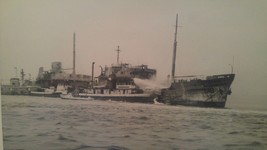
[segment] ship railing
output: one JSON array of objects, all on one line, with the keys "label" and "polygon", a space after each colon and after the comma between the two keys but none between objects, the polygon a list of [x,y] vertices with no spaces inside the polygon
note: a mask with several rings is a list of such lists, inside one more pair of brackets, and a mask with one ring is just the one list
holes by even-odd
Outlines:
[{"label": "ship railing", "polygon": [[135,89],[137,87],[134,85],[116,85],[116,88],[119,89]]},{"label": "ship railing", "polygon": [[231,74],[222,74],[220,75],[207,76],[207,79],[220,79],[229,78],[235,75]]},{"label": "ship railing", "polygon": [[185,81],[198,80],[202,80],[206,79],[207,76],[203,75],[192,75],[188,76],[174,76],[174,81],[177,82]]},{"label": "ship railing", "polygon": [[125,67],[130,68],[132,66],[129,64],[125,63],[122,63],[118,64],[111,64],[111,67],[115,67],[120,68]]},{"label": "ship railing", "polygon": [[52,80],[72,80],[83,81],[87,81],[91,80],[91,76],[79,74],[75,75],[69,74],[57,74],[53,76],[52,75]]}]

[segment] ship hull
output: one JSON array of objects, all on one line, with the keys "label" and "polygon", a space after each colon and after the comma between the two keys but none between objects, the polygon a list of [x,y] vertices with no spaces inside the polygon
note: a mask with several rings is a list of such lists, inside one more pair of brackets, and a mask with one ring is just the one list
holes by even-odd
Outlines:
[{"label": "ship hull", "polygon": [[54,93],[48,92],[35,92],[31,91],[29,94],[29,96],[33,96],[46,97],[52,97],[59,98],[62,93],[63,92],[52,92]]},{"label": "ship hull", "polygon": [[137,96],[90,96],[94,99],[99,100],[104,100],[119,101],[125,102],[136,103],[148,103],[152,104],[154,103],[153,99],[156,97],[140,96],[135,97]]},{"label": "ship hull", "polygon": [[203,80],[199,79],[185,80],[177,80],[170,85],[172,86],[167,89],[163,89],[159,98],[161,102],[173,105],[195,106],[200,107],[205,107],[224,108],[227,100],[227,96],[231,93],[230,87],[232,82],[234,79],[235,75],[233,74],[225,74],[221,75],[218,75],[210,76]]},{"label": "ship hull", "polygon": [[93,98],[89,97],[82,97],[78,96],[76,97],[71,94],[61,94],[60,97],[61,99],[72,100],[93,100]]},{"label": "ship hull", "polygon": [[[157,97],[149,94],[93,94],[83,93],[79,93],[78,97],[80,97],[82,99],[90,98],[96,100],[103,100],[120,101],[124,102],[139,103],[154,103],[154,99]],[[62,96],[61,97],[62,99]],[[77,100],[77,97],[76,98]]]},{"label": "ship hull", "polygon": [[227,102],[208,102],[200,101],[184,100],[176,100],[171,103],[169,104],[172,105],[180,105],[187,106],[202,107],[207,107],[220,108],[224,108],[226,103]]},{"label": "ship hull", "polygon": [[155,96],[153,96],[149,94],[86,94],[87,97],[90,97],[96,100],[103,100],[120,101],[134,103],[152,103],[150,104],[154,103],[153,99],[157,97]]}]

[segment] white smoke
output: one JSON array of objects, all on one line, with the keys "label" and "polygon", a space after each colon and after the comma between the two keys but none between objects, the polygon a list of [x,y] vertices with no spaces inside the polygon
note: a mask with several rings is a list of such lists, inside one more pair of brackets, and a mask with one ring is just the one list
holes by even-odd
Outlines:
[{"label": "white smoke", "polygon": [[149,80],[145,79],[134,78],[134,81],[137,86],[140,86],[138,87],[145,91],[159,91],[164,88],[168,88],[170,85],[170,83],[166,81],[161,81],[154,79]]}]

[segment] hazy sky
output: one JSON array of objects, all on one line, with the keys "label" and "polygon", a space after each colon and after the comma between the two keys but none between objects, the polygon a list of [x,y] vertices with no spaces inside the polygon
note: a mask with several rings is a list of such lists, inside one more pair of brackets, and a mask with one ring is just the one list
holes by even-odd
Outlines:
[{"label": "hazy sky", "polygon": [[120,56],[122,62],[134,65],[146,64],[153,68],[157,69],[159,78],[164,79],[171,71],[171,60],[174,36],[175,15],[179,13],[178,45],[176,75],[208,75],[226,73],[230,73],[232,60],[234,56],[234,71],[236,78],[232,86],[233,93],[229,98],[228,104],[253,106],[257,105],[267,110],[267,8],[267,0],[261,0],[75,0],[0,0],[0,68],[2,81],[6,82],[11,77],[15,76],[15,68],[24,69],[25,73],[37,77],[38,68],[42,66],[49,70],[52,61],[62,61],[64,68],[72,68],[72,49],[73,33],[76,32],[76,59],[76,73],[91,74],[91,62],[96,61],[96,73],[99,65],[109,65],[116,62],[116,48],[119,44],[122,51]]}]

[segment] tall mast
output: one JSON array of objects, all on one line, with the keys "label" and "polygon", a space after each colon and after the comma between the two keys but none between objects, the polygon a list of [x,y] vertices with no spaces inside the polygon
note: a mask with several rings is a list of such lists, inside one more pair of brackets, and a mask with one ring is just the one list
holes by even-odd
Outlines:
[{"label": "tall mast", "polygon": [[119,45],[117,51],[116,49],[117,53],[117,64],[119,64],[119,54],[121,50],[119,49]]},{"label": "tall mast", "polygon": [[173,81],[173,79],[175,75],[175,70],[176,56],[177,42],[177,34],[178,20],[178,15],[177,13],[176,18],[175,33],[174,41],[173,54],[172,67],[172,71],[171,78]]},{"label": "tall mast", "polygon": [[77,73],[75,71],[75,33],[74,31],[73,38],[73,74]]}]

